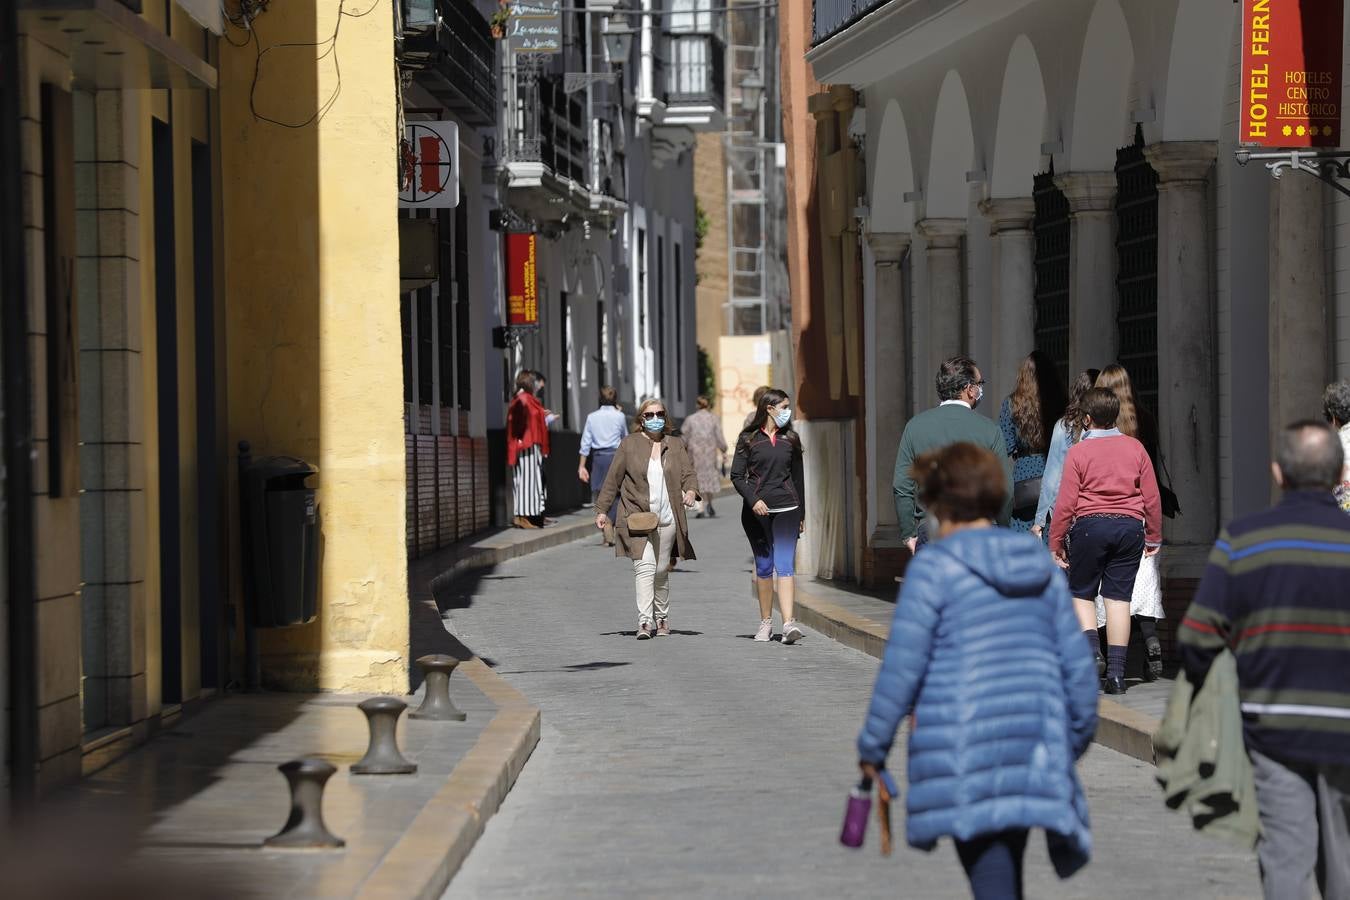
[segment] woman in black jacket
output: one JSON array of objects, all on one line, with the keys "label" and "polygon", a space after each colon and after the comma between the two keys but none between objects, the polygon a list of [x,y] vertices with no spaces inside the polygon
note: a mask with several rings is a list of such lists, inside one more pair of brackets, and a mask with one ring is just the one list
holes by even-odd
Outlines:
[{"label": "woman in black jacket", "polygon": [[754,640],[764,642],[772,638],[772,613],[775,573],[780,610],[783,617],[782,643],[792,644],[804,636],[793,616],[795,557],[797,539],[804,530],[804,488],[801,440],[792,427],[788,394],[771,388],[761,397],[750,424],[738,437],[730,479],[743,498],[742,524],[754,554],[761,621]]}]

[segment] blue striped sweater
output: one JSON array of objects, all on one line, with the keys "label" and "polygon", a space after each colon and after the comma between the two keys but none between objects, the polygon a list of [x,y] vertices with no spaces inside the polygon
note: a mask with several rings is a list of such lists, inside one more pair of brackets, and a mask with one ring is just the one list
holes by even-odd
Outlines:
[{"label": "blue striped sweater", "polygon": [[1179,630],[1182,663],[1193,683],[1201,683],[1215,656],[1227,645],[1236,657],[1247,746],[1275,759],[1293,763],[1350,764],[1350,517],[1340,510],[1331,492],[1291,491],[1272,509],[1232,522],[1216,543],[1199,587]]}]

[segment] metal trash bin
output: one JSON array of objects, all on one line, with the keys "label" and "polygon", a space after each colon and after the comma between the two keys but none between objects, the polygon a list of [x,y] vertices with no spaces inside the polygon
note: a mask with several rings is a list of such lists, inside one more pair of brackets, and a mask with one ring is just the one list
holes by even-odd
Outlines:
[{"label": "metal trash bin", "polygon": [[308,624],[317,617],[318,581],[318,523],[315,490],[305,485],[306,480],[317,473],[317,469],[301,459],[277,456],[248,461],[242,468],[242,519],[245,524],[244,557],[244,581],[255,627],[280,627]]}]

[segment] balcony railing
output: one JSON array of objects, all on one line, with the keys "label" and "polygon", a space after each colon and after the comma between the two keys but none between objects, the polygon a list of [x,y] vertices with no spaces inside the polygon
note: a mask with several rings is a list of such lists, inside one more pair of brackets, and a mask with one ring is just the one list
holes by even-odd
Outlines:
[{"label": "balcony railing", "polygon": [[489,25],[469,0],[404,0],[404,32],[402,66],[416,72],[419,81],[448,108],[457,113],[470,125],[489,126],[496,123],[497,80],[495,73],[496,44],[491,37]]},{"label": "balcony railing", "polygon": [[569,179],[579,185],[587,185],[588,159],[587,118],[582,95],[564,93],[561,77],[541,74],[523,69],[517,76],[515,114],[509,126],[504,149],[506,162],[543,162],[557,177]]},{"label": "balcony railing", "polygon": [[714,107],[720,111],[725,106],[725,46],[720,36],[712,33],[683,32],[666,35],[664,58],[664,98],[667,105],[694,104]]},{"label": "balcony railing", "polygon": [[844,30],[859,19],[891,0],[813,0],[813,23],[812,44],[818,44]]}]

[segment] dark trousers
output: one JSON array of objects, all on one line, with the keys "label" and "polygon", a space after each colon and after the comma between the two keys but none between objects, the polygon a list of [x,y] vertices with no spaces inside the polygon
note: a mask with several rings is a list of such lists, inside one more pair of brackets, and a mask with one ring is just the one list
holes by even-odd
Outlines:
[{"label": "dark trousers", "polygon": [[[590,480],[591,496],[593,505],[600,494],[616,453],[616,449],[599,449],[593,450],[590,456]],[[611,522],[616,521],[618,506],[618,494],[608,513]]]},{"label": "dark trousers", "polygon": [[957,854],[969,880],[974,900],[1020,900],[1023,896],[1022,882],[1023,858],[1028,836],[1028,829],[1014,829],[981,836],[969,841],[956,841]]}]

